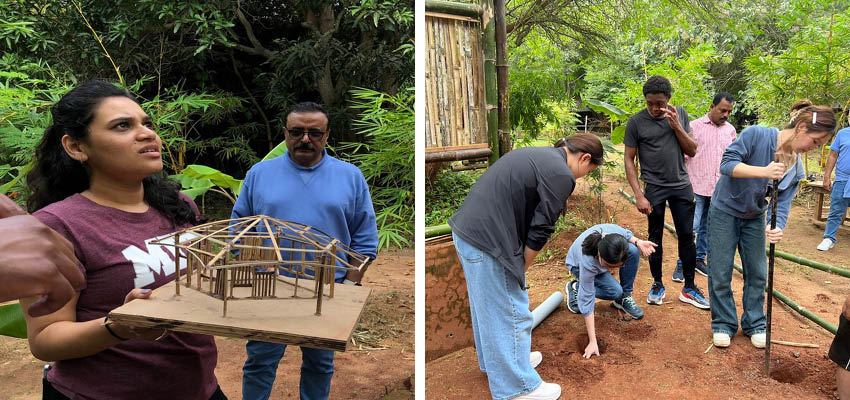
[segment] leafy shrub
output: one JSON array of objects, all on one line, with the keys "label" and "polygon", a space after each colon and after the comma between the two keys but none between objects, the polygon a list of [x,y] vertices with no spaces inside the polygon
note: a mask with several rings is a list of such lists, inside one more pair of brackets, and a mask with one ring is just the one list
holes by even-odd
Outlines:
[{"label": "leafy shrub", "polygon": [[361,113],[353,123],[354,128],[369,140],[358,143],[347,142],[337,146],[338,154],[344,159],[359,167],[370,186],[372,201],[376,214],[379,237],[379,249],[409,245],[414,233],[414,163],[415,159],[414,144],[415,135],[414,100],[414,88],[405,88],[395,95],[383,93],[369,89],[357,89],[350,92],[354,100],[351,107]]},{"label": "leafy shrub", "polygon": [[426,192],[425,225],[430,226],[445,224],[451,215],[460,207],[469,191],[472,186],[485,170],[460,171],[456,172],[448,168],[443,168],[438,173],[433,185],[427,188]]}]

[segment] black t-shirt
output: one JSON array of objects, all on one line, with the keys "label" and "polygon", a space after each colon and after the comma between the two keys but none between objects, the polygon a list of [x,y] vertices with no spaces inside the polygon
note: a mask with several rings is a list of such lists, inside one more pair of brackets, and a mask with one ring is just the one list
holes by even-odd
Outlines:
[{"label": "black t-shirt", "polygon": [[540,147],[529,147],[510,151],[484,173],[473,186],[462,205],[449,220],[453,232],[476,247],[495,258],[525,286],[524,257],[524,247],[539,251],[543,247],[553,232],[556,222],[566,205],[566,201],[575,187],[575,179],[566,162],[567,156],[564,148]]},{"label": "black t-shirt", "polygon": [[[625,145],[637,149],[640,166],[640,177],[645,183],[675,189],[681,189],[691,184],[684,161],[684,154],[673,130],[665,117],[655,118],[650,115],[646,108],[628,119],[624,140]],[[683,129],[688,133],[691,129],[687,112],[680,106],[676,107]]]}]

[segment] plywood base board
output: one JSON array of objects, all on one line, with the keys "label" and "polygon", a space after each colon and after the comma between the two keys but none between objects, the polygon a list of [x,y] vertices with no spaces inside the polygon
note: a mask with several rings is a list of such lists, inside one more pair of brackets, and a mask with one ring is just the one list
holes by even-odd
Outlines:
[{"label": "plywood base board", "polygon": [[[109,314],[111,320],[137,327],[150,327],[165,328],[175,331],[196,333],[273,342],[340,351],[344,351],[371,293],[369,288],[338,284],[335,288],[334,298],[323,298],[321,315],[316,317],[316,298],[312,297],[313,282],[300,279],[297,298],[293,298],[294,279],[278,277],[276,292],[279,298],[258,300],[247,299],[227,300],[227,316],[223,316],[223,301],[182,285],[179,295],[175,295],[174,281],[155,290],[149,299],[132,301],[114,310]],[[234,296],[240,298],[250,297],[250,287],[234,288]]]}]

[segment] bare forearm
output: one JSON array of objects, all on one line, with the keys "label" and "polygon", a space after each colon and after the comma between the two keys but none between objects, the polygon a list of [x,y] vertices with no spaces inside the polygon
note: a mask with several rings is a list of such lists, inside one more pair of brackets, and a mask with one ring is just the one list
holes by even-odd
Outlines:
[{"label": "bare forearm", "polygon": [[637,200],[638,199],[644,196],[641,190],[638,178],[635,164],[633,159],[626,158],[624,163],[625,167],[627,180]]},{"label": "bare forearm", "polygon": [[121,342],[121,341],[111,335],[103,325],[103,319],[99,318],[85,322],[58,321],[46,327],[35,335],[30,337],[29,341],[32,354],[37,358],[44,361],[64,360],[89,356],[100,352]]},{"label": "bare forearm", "polygon": [[529,268],[533,263],[536,256],[539,252],[539,250],[534,250],[527,247],[525,247],[524,254],[525,270],[527,271]]},{"label": "bare forearm", "polygon": [[691,132],[686,132],[680,129],[674,131],[680,146],[684,153],[690,157],[695,156],[697,147],[697,144]]},{"label": "bare forearm", "polygon": [[589,340],[589,343],[596,343],[595,328],[594,314],[592,313],[586,316],[585,315],[586,328]]},{"label": "bare forearm", "polygon": [[827,160],[824,171],[824,180],[830,179],[833,170],[839,154],[831,149],[830,154]]}]

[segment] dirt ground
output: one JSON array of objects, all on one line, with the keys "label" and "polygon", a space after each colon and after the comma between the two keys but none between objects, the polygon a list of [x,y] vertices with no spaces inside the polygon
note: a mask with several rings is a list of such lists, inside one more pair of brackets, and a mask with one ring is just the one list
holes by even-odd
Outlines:
[{"label": "dirt ground", "polygon": [[[414,253],[411,249],[389,252],[382,252],[370,267],[363,284],[374,289],[353,336],[354,342],[350,343],[346,352],[335,354],[335,374],[332,382],[330,399],[381,399],[392,400],[413,398],[414,388]],[[0,398],[12,400],[32,400],[41,398],[41,381],[43,362],[36,359],[30,354],[26,340],[0,336]],[[242,366],[246,357],[244,340],[216,337],[219,355],[216,374],[223,392],[231,399],[241,399]],[[280,364],[271,399],[297,399],[301,359],[300,350],[296,347],[289,347]]]},{"label": "dirt ground", "polygon": [[[774,299],[772,339],[815,344],[819,348],[802,348],[773,344],[771,378],[763,374],[764,350],[754,348],[740,330],[727,349],[711,347],[710,313],[679,301],[677,296],[683,284],[670,281],[677,254],[675,237],[665,230],[664,241],[664,282],[668,292],[663,306],[649,306],[645,300],[652,281],[647,260],[642,258],[635,284],[635,298],[646,313],[642,320],[624,321],[608,301],[596,300],[596,330],[602,355],[588,360],[582,358],[587,336],[583,317],[568,312],[563,304],[533,331],[532,349],[543,352],[543,360],[537,369],[544,381],[562,385],[563,399],[631,399],[654,398],[745,399],[777,398],[812,399],[835,399],[835,364],[826,357],[833,335]],[[777,258],[774,284],[776,289],[836,326],[843,301],[850,293],[850,280]],[[474,348],[470,347],[426,364],[426,395],[428,399],[490,399],[486,375],[479,370]],[[839,232],[837,247],[826,253],[815,250],[824,231],[810,223],[814,201],[804,195],[795,200],[783,241],[777,246],[779,250],[831,265],[846,267],[850,254],[850,234]],[[567,249],[582,229],[574,227],[559,233],[540,253],[549,259],[538,262],[528,273],[530,303],[533,309],[555,291],[562,291],[570,278],[563,264]],[[620,177],[606,177],[604,220],[626,226],[642,239],[647,237],[647,218],[616,192],[620,188],[632,192]],[[596,196],[590,198],[587,183],[580,183],[568,204],[579,220],[596,221],[599,215]],[[741,274],[733,274],[733,289],[740,316],[742,285]],[[708,295],[707,278],[697,274],[696,283]],[[667,220],[672,225],[668,211]]]}]

